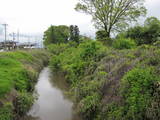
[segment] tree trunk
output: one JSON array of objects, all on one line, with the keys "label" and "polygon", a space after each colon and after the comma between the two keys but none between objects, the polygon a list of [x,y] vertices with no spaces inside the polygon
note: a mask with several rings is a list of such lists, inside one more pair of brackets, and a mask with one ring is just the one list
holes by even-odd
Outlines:
[{"label": "tree trunk", "polygon": [[105,32],[107,33],[107,37],[110,38],[110,32]]},{"label": "tree trunk", "polygon": [[108,30],[106,24],[105,27],[106,35],[109,39],[110,37],[110,30]]}]

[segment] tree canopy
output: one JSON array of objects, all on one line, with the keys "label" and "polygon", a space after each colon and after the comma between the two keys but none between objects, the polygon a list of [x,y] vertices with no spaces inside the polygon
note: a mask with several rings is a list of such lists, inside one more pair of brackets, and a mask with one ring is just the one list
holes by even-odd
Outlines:
[{"label": "tree canopy", "polygon": [[146,10],[144,6],[143,5],[144,0],[79,0],[79,2],[77,4],[75,9],[78,11],[86,13],[92,16],[93,20],[95,24],[96,28],[100,29],[105,30],[108,37],[110,37],[111,33],[112,32],[116,32],[121,30],[127,26],[129,22],[138,20],[136,19],[141,16],[146,14]]},{"label": "tree canopy", "polygon": [[155,17],[150,17],[146,19],[144,23],[144,25],[141,25],[130,28],[125,32],[120,33],[117,37],[131,38],[135,40],[138,45],[147,44],[152,44],[159,40],[160,40],[160,20],[159,20]]},{"label": "tree canopy", "polygon": [[53,26],[53,25],[49,27],[44,33],[44,39],[43,37],[44,41],[44,44],[46,45],[53,44],[51,43],[55,44],[62,43],[66,43],[68,41],[70,32],[69,27],[64,25],[57,26]]}]

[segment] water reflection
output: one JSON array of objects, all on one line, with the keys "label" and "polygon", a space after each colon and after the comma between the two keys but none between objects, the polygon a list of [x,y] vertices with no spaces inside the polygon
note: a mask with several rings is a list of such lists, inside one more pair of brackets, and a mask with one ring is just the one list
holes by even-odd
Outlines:
[{"label": "water reflection", "polygon": [[40,74],[37,85],[35,87],[36,90],[39,95],[38,99],[35,102],[35,103],[31,109],[28,114],[29,115],[25,117],[24,120],[81,120],[78,118],[73,113],[73,108],[72,110],[73,103],[65,96],[64,91],[66,91],[68,87],[64,80],[64,78],[62,74],[57,74],[53,73],[53,75],[50,71],[49,68],[45,68]]}]

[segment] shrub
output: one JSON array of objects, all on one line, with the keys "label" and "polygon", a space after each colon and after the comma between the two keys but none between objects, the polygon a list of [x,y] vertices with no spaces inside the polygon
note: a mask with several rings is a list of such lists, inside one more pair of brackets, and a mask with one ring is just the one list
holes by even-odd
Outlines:
[{"label": "shrub", "polygon": [[101,107],[102,111],[101,109],[102,112],[99,113],[95,120],[128,120],[123,118],[122,119],[123,111],[123,107],[117,105],[117,103],[113,103],[115,102],[112,103],[103,105],[102,109]]},{"label": "shrub", "polygon": [[31,93],[24,92],[20,92],[17,97],[14,103],[15,109],[17,114],[21,116],[22,116],[26,113],[27,113],[30,108],[33,104],[34,102],[34,98]]},{"label": "shrub", "polygon": [[115,40],[113,43],[113,47],[117,49],[129,49],[137,47],[136,46],[136,44],[133,40],[124,38],[122,38]]},{"label": "shrub", "polygon": [[4,106],[0,108],[0,120],[13,120],[13,105],[10,103],[5,103],[5,105]]},{"label": "shrub", "polygon": [[83,75],[85,70],[87,67],[88,66],[93,63],[100,60],[105,54],[105,52],[106,48],[99,42],[89,40],[82,42],[77,48],[73,47],[71,47],[67,49],[63,52],[60,54],[56,56],[53,56],[51,60],[50,65],[54,68],[60,68],[65,72],[67,71],[68,74],[67,75],[69,80],[73,82],[77,81],[77,77],[78,78]]},{"label": "shrub", "polygon": [[108,38],[108,36],[105,30],[99,30],[101,31],[97,31],[96,34],[96,40],[101,42],[106,45],[108,45],[108,46],[112,44],[113,40],[110,38]]},{"label": "shrub", "polygon": [[156,46],[160,48],[160,40],[159,40],[152,45]]},{"label": "shrub", "polygon": [[53,55],[57,55],[61,53],[67,48],[69,47],[69,44],[66,44],[63,43],[59,44],[51,44],[47,46],[47,50],[53,54]]},{"label": "shrub", "polygon": [[94,94],[91,96],[87,96],[81,100],[78,106],[79,106],[79,110],[80,114],[82,114],[85,120],[86,119],[93,119],[94,118],[96,114],[95,113],[97,109],[97,107],[101,104],[99,103],[100,99],[100,95],[99,95],[95,93],[96,94]]},{"label": "shrub", "polygon": [[134,68],[125,75],[122,80],[121,91],[122,89],[122,95],[124,99],[125,102],[124,103],[125,112],[123,112],[127,114],[124,115],[126,119],[135,120],[140,120],[145,119],[146,116],[145,115],[146,110],[150,103],[152,98],[152,92],[153,85],[157,80],[157,76],[154,74],[152,69],[150,68]]}]

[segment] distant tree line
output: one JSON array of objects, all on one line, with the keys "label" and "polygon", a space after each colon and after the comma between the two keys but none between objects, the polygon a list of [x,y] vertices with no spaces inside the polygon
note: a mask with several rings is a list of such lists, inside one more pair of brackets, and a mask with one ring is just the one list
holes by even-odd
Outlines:
[{"label": "distant tree line", "polygon": [[120,34],[117,35],[117,38],[129,38],[134,40],[137,44],[137,45],[148,44],[152,44],[158,41],[160,41],[160,20],[159,20],[155,17],[150,17],[146,19],[143,25],[138,25],[130,28],[125,31],[120,33]]},{"label": "distant tree line", "polygon": [[116,40],[123,39],[130,39],[134,40],[137,45],[140,46],[138,45],[149,44],[153,44],[159,41],[160,41],[160,20],[158,18],[154,17],[150,17],[145,20],[143,25],[137,25],[133,27],[131,27],[123,31],[118,34],[117,35],[115,39],[108,38],[106,34],[105,30],[100,30],[96,32],[96,38],[97,40],[102,42],[105,43],[109,44],[109,45]]}]

